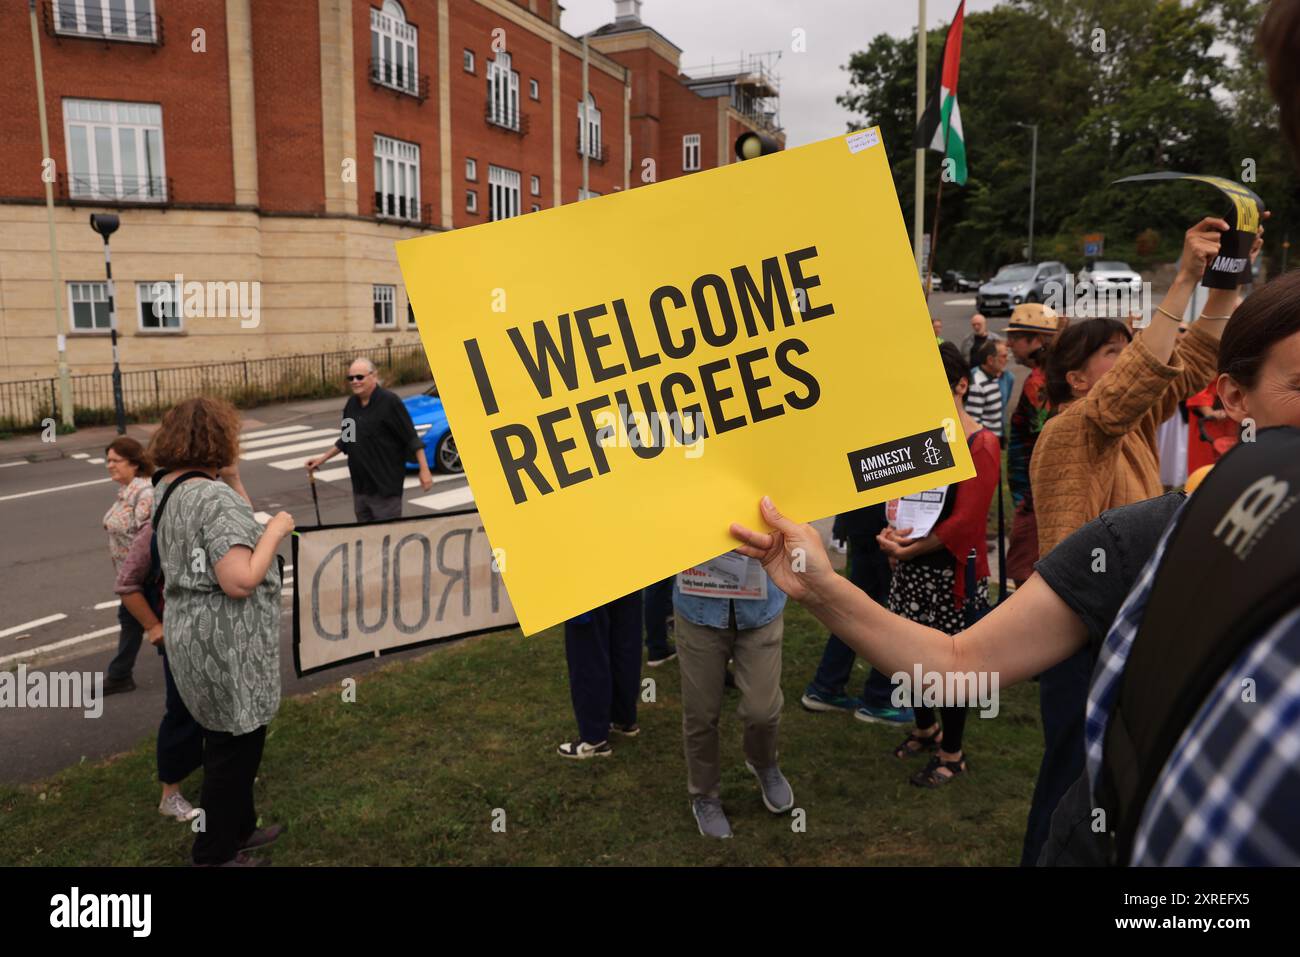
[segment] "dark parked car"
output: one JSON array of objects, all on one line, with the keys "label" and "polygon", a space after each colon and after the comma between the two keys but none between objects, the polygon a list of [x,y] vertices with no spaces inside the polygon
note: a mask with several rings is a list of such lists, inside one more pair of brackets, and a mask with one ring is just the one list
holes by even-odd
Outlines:
[{"label": "dark parked car", "polygon": [[1056,261],[1049,261],[1036,264],[1024,263],[1004,266],[990,281],[980,286],[977,295],[977,309],[987,315],[1010,314],[1015,306],[1025,302],[1043,302],[1047,294],[1045,288],[1049,283],[1060,283],[1063,287],[1069,280],[1069,273],[1064,264]]},{"label": "dark parked car", "polygon": [[949,270],[942,273],[941,289],[946,292],[958,292],[977,291],[980,285],[980,280],[971,274],[957,270]]}]

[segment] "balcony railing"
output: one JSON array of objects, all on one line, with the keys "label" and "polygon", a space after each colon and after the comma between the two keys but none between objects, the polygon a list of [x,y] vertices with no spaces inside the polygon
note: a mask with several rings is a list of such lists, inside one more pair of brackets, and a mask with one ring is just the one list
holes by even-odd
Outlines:
[{"label": "balcony railing", "polygon": [[400,95],[409,95],[422,104],[430,96],[430,78],[428,74],[418,74],[407,66],[398,65],[391,61],[370,59],[369,64],[369,78],[372,85],[385,87]]},{"label": "balcony railing", "polygon": [[42,18],[45,32],[56,39],[69,38],[97,40],[107,43],[124,42],[156,47],[162,45],[164,36],[162,18],[156,13],[127,13],[124,7],[115,10],[111,4],[107,16],[97,0],[42,0]]},{"label": "balcony railing", "polygon": [[408,197],[374,192],[372,204],[372,214],[378,219],[395,222],[399,224],[426,227],[433,227],[431,202],[420,205]]},{"label": "balcony railing", "polygon": [[579,156],[586,155],[590,161],[598,164],[603,165],[608,161],[608,144],[603,142],[599,142],[588,144],[584,144],[580,135],[576,147]]},{"label": "balcony railing", "polygon": [[503,107],[488,99],[485,110],[485,119],[489,125],[525,136],[529,133],[529,118],[517,108]]},{"label": "balcony railing", "polygon": [[164,205],[175,200],[171,177],[148,177],[119,175],[103,176],[91,173],[59,173],[57,177],[57,192],[60,198],[65,200],[128,205]]}]

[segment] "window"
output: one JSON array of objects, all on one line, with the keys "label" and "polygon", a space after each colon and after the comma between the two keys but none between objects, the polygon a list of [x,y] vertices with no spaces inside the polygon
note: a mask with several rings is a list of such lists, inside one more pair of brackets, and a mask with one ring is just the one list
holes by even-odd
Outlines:
[{"label": "window", "polygon": [[478,211],[477,192],[473,190],[468,190],[466,193],[466,212],[473,213],[477,213]]},{"label": "window", "polygon": [[584,154],[591,158],[601,159],[603,155],[601,139],[601,113],[596,107],[594,97],[589,93],[587,97],[585,118],[583,105],[580,100],[578,107],[578,116],[580,132],[579,152]]},{"label": "window", "polygon": [[407,322],[408,326],[416,326],[416,321],[413,310],[412,304],[408,297],[406,306],[407,318]]},{"label": "window", "polygon": [[463,67],[464,71],[471,74],[475,74],[475,56],[472,50],[466,49],[463,52]]},{"label": "window", "polygon": [[477,164],[475,159],[471,158],[467,158],[466,161],[465,174],[465,178],[470,181],[477,181]]},{"label": "window", "polygon": [[371,78],[376,82],[414,95],[418,95],[419,83],[417,76],[417,28],[406,22],[405,12],[396,0],[384,0],[382,11],[374,8],[370,9],[371,39]]},{"label": "window", "polygon": [[101,37],[106,39],[152,43],[156,40],[156,23],[153,13],[153,0],[54,0],[54,15],[57,33]]},{"label": "window", "polygon": [[63,101],[69,176],[69,195],[74,198],[113,199],[135,202],[166,202],[166,192],[163,153],[161,107],[155,104],[68,99]]},{"label": "window", "polygon": [[492,222],[520,215],[520,185],[521,177],[519,172],[489,165],[489,217]]},{"label": "window", "polygon": [[536,212],[540,211],[540,206],[537,204],[532,204],[530,208],[530,212]]},{"label": "window", "polygon": [[540,93],[539,90],[539,82],[535,79],[529,79],[529,97],[533,100],[539,100]]},{"label": "window", "polygon": [[603,194],[593,190],[584,190],[579,186],[578,197],[578,201],[591,198],[597,197]]},{"label": "window", "polygon": [[491,123],[514,130],[520,130],[519,95],[519,74],[511,69],[511,54],[502,51],[488,64],[487,77],[488,101],[488,118]]},{"label": "window", "polygon": [[376,328],[393,328],[395,324],[394,313],[395,289],[394,285],[372,285],[372,295],[374,318],[374,324]]},{"label": "window", "polygon": [[535,175],[530,177],[530,192],[532,196],[540,196],[540,177]]},{"label": "window", "polygon": [[694,171],[700,169],[701,138],[699,134],[688,134],[683,137],[683,171]]},{"label": "window", "polygon": [[412,221],[420,221],[419,182],[419,145],[377,135],[374,139],[375,186],[375,215]]},{"label": "window", "polygon": [[72,318],[71,331],[108,331],[110,327],[107,282],[69,282],[70,312]]},{"label": "window", "polygon": [[180,290],[174,282],[158,281],[136,283],[139,312],[139,329],[143,331],[178,331],[182,328],[180,301]]}]

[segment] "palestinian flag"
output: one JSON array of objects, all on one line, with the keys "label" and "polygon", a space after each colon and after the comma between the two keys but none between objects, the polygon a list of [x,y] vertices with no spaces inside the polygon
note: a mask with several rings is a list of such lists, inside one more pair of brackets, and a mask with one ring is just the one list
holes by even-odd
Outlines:
[{"label": "palestinian flag", "polygon": [[926,109],[916,130],[914,145],[917,150],[927,148],[943,153],[954,161],[953,167],[954,181],[959,185],[964,185],[967,179],[966,153],[957,95],[963,27],[964,1],[962,0],[948,31],[938,66],[936,81],[932,87]]}]

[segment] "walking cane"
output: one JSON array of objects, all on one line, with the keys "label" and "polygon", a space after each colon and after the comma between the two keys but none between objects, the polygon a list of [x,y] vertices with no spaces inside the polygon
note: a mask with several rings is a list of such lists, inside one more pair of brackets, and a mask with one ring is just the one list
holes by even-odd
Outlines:
[{"label": "walking cane", "polygon": [[309,471],[309,479],[314,507],[318,526],[323,524],[320,513],[316,482],[314,471]]}]

